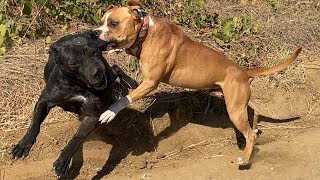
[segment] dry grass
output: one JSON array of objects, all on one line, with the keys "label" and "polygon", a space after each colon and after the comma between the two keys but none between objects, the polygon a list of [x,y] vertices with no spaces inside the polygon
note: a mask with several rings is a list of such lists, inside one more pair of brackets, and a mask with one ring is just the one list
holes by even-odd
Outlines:
[{"label": "dry grass", "polygon": [[245,58],[245,53],[254,45],[258,45],[257,53],[246,61],[245,66],[254,67],[269,67],[277,64],[290,56],[294,52],[297,47],[303,47],[303,51],[299,57],[300,61],[290,66],[284,73],[266,78],[270,81],[276,82],[280,86],[290,90],[292,87],[297,88],[303,88],[306,81],[304,72],[306,71],[306,64],[300,60],[303,55],[305,57],[311,54],[318,54],[320,49],[320,4],[316,1],[313,0],[301,1],[296,0],[292,1],[276,1],[276,11],[272,10],[271,1],[254,0],[248,1],[245,5],[235,0],[219,1],[209,1],[207,7],[208,11],[212,13],[214,12],[225,18],[235,16],[239,16],[245,13],[249,15],[253,21],[259,24],[260,28],[260,32],[256,35],[248,36],[241,39],[240,41],[231,43],[231,48],[223,51],[233,60],[236,56]]},{"label": "dry grass", "polygon": [[[43,69],[48,57],[46,51],[48,46],[39,41],[29,43],[13,49],[10,54],[0,58],[0,84],[1,88],[0,115],[0,129],[4,131],[14,131],[27,128],[31,119],[34,107],[37,101],[39,95],[44,85],[43,76]],[[56,115],[61,113],[61,110],[54,110],[50,113],[51,115],[47,121],[68,119],[65,115],[63,116]]]},{"label": "dry grass", "polygon": [[0,112],[2,117],[0,122],[0,126],[2,130],[8,131],[24,127],[27,119],[30,117],[33,108],[29,105],[34,104],[38,95],[40,90],[43,85],[41,73],[41,69],[43,69],[44,59],[40,60],[37,56],[27,58],[30,59],[26,64],[26,58],[22,57],[10,58],[1,58],[0,76],[1,84],[1,108]]}]

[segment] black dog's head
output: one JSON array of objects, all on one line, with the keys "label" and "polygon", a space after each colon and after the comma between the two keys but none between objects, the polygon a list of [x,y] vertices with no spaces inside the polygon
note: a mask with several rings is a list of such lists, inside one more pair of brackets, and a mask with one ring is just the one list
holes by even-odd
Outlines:
[{"label": "black dog's head", "polygon": [[50,55],[53,55],[56,63],[60,68],[62,73],[67,76],[78,79],[86,84],[89,88],[93,88],[99,90],[104,89],[107,85],[106,62],[105,58],[102,55],[102,49],[105,49],[106,44],[94,36],[93,32],[89,31],[89,32],[78,34],[72,35],[68,35],[60,39],[50,47]]}]

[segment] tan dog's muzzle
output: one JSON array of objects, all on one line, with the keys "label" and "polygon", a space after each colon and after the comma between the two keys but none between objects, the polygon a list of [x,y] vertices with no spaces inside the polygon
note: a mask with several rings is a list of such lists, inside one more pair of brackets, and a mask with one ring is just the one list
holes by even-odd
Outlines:
[{"label": "tan dog's muzzle", "polygon": [[100,30],[101,34],[100,32],[99,39],[104,41],[108,41],[108,35],[107,31]]},{"label": "tan dog's muzzle", "polygon": [[109,51],[113,49],[116,45],[116,42],[108,38],[108,34],[107,31],[100,30],[99,28],[94,31],[94,35],[96,38],[100,38],[99,39],[108,43],[105,50]]},{"label": "tan dog's muzzle", "polygon": [[102,30],[104,29],[101,27],[98,28],[94,30],[95,34],[95,36],[101,40],[106,41],[108,41],[108,35],[106,30]]}]

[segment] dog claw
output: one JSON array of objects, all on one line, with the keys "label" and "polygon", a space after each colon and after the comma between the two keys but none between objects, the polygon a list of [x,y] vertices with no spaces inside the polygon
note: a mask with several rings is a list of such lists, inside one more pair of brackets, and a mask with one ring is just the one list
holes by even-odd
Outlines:
[{"label": "dog claw", "polygon": [[12,156],[13,159],[16,160],[21,158],[23,159],[27,157],[29,153],[31,146],[24,146],[20,144],[16,144],[18,145],[14,145],[11,152]]},{"label": "dog claw", "polygon": [[63,175],[65,174],[68,169],[68,167],[70,160],[59,160],[58,158],[58,160],[54,162],[52,170],[53,170],[55,175],[59,178]]},{"label": "dog claw", "polygon": [[258,129],[254,129],[254,133],[258,136],[260,136],[262,133],[262,131]]}]

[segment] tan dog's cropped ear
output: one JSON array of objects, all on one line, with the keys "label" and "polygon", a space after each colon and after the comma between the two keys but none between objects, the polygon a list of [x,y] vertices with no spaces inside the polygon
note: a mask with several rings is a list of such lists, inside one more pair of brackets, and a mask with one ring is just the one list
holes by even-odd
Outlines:
[{"label": "tan dog's cropped ear", "polygon": [[111,4],[111,5],[108,6],[107,10],[109,10],[115,7],[115,6]]},{"label": "tan dog's cropped ear", "polygon": [[126,4],[128,6],[140,6],[138,7],[142,6],[140,4],[140,0],[128,0]]},{"label": "tan dog's cropped ear", "polygon": [[139,15],[137,9],[139,9],[139,6],[134,6],[134,8],[130,7],[129,6],[129,11],[136,21],[140,21],[141,19],[140,20]]}]

